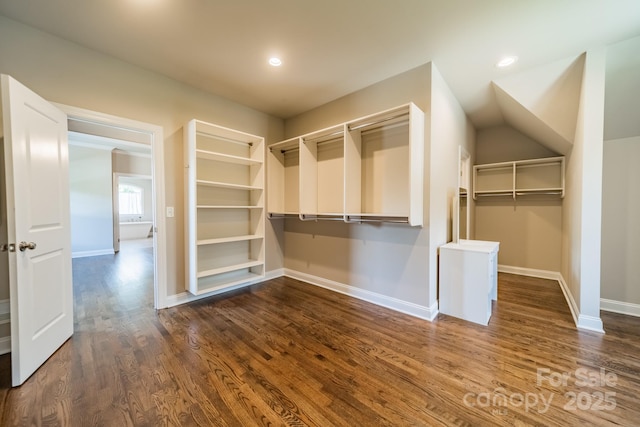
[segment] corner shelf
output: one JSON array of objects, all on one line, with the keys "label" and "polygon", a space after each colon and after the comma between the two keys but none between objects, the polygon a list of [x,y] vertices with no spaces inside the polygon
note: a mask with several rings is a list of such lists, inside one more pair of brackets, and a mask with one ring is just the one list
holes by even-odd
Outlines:
[{"label": "corner shelf", "polygon": [[348,223],[359,222],[395,222],[406,223],[412,226],[423,226],[424,113],[412,103],[387,110],[273,144],[268,147],[268,174],[269,196],[267,205],[268,217],[272,219],[297,216],[301,220],[340,220]]},{"label": "corner shelf", "polygon": [[264,138],[193,119],[184,126],[186,186],[185,197],[185,236],[186,279],[188,291],[196,296],[222,290],[264,277]]},{"label": "corner shelf", "polygon": [[565,157],[556,157],[495,163],[473,166],[473,196],[474,200],[487,197],[506,197],[514,199],[520,197],[533,195],[556,196],[563,199],[565,192]]}]

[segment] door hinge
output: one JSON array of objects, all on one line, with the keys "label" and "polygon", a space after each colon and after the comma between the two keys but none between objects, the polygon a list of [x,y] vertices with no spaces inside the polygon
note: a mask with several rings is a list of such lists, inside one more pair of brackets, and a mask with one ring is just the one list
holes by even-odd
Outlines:
[{"label": "door hinge", "polygon": [[11,243],[5,243],[0,245],[0,252],[15,252],[15,244]]}]

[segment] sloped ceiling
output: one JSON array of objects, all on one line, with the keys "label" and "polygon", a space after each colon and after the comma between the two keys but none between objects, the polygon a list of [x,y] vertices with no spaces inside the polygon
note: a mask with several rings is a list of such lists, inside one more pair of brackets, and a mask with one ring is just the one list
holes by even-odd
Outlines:
[{"label": "sloped ceiling", "polygon": [[559,61],[509,76],[493,82],[496,98],[502,114],[508,124],[554,151],[560,154],[568,154],[573,144],[580,101],[581,87],[584,64],[584,55],[580,55],[577,59]]}]

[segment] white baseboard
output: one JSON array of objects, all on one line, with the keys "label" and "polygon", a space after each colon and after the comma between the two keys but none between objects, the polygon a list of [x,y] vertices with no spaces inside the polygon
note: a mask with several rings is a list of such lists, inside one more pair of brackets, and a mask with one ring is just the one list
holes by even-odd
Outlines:
[{"label": "white baseboard", "polygon": [[606,299],[600,298],[600,306],[601,310],[623,314],[633,316],[640,317],[640,304],[629,303],[613,300]]},{"label": "white baseboard", "polygon": [[577,325],[578,329],[591,331],[601,333],[605,333],[603,326],[602,319],[598,316],[589,316],[581,314],[578,317],[578,321]]},{"label": "white baseboard", "polygon": [[169,295],[165,300],[165,308],[172,307],[220,294],[228,292],[259,283],[279,277],[284,276],[284,269],[278,269],[267,272],[263,278],[243,283],[230,287],[200,295],[194,295],[187,291],[174,295]]},{"label": "white baseboard", "polygon": [[109,249],[96,250],[88,251],[84,251],[72,252],[72,258],[76,258],[87,257],[105,255],[114,255],[115,253],[113,249]]},{"label": "white baseboard", "polygon": [[6,354],[11,352],[11,339],[10,335],[5,337],[0,337],[0,355]]},{"label": "white baseboard", "polygon": [[356,298],[419,318],[431,321],[438,315],[438,303],[436,302],[430,307],[420,305],[355,287],[316,276],[285,268],[284,275],[314,285],[318,286]]},{"label": "white baseboard", "polygon": [[498,264],[498,271],[500,272],[532,277],[547,279],[555,280],[559,280],[560,274],[561,273],[552,271],[527,268],[517,267]]},{"label": "white baseboard", "polygon": [[498,265],[498,271],[500,272],[540,278],[554,280],[558,281],[573,318],[575,324],[578,329],[604,333],[603,325],[600,317],[588,316],[581,314],[574,298],[568,286],[561,273],[552,271],[534,269],[510,266],[502,265]]}]

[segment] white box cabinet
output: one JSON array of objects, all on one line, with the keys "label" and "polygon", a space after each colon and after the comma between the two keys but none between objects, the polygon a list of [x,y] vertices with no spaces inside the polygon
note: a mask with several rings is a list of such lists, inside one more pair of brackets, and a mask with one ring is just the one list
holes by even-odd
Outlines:
[{"label": "white box cabinet", "polygon": [[439,289],[439,312],[483,325],[487,325],[492,314],[492,300],[497,300],[497,259],[499,248],[499,242],[495,242],[472,240],[460,240],[459,243],[448,243],[440,248]]}]

